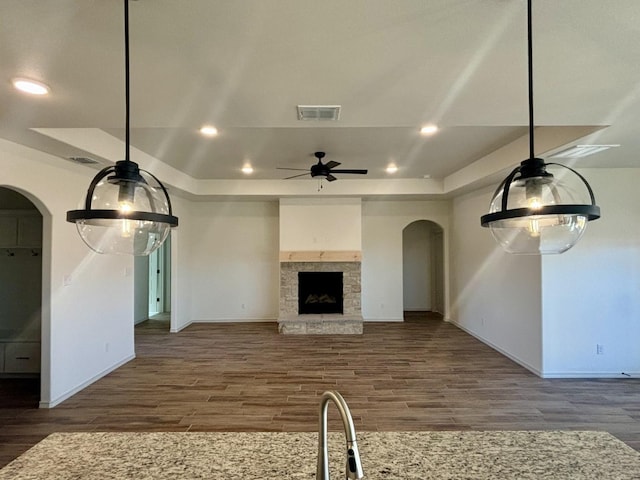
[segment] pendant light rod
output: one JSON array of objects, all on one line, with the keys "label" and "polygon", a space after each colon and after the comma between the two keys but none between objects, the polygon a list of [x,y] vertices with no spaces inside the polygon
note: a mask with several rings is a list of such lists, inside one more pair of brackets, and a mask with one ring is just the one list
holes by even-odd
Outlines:
[{"label": "pendant light rod", "polygon": [[129,44],[129,0],[124,0],[124,22],[125,56],[125,136],[126,134],[125,143],[125,160],[130,162],[130,87]]},{"label": "pendant light rod", "polygon": [[92,180],[85,198],[84,209],[67,211],[67,221],[76,224],[78,232],[87,246],[98,253],[105,253],[146,256],[157,249],[166,239],[171,228],[178,226],[178,218],[173,216],[171,202],[168,192],[160,180],[148,171],[139,168],[138,164],[131,161],[130,146],[130,52],[129,29],[129,0],[124,0],[125,119],[125,158],[101,170]]},{"label": "pendant light rod", "polygon": [[[542,254],[561,253],[572,247],[581,237],[588,222],[600,218],[600,208],[596,205],[593,191],[585,178],[575,170],[562,164],[546,163],[535,155],[534,126],[533,57],[533,43],[532,0],[527,0],[527,52],[529,136],[529,157],[519,163],[499,185],[492,198],[489,213],[481,217],[481,226],[490,228],[494,237],[507,252],[521,254]],[[583,193],[582,198],[546,170],[549,165],[561,167],[573,173],[584,186],[588,195],[588,202]]]},{"label": "pendant light rod", "polygon": [[534,110],[533,87],[533,51],[532,28],[532,0],[527,0],[527,17],[528,39],[528,97],[529,119],[529,158],[532,159],[535,157],[534,148]]}]

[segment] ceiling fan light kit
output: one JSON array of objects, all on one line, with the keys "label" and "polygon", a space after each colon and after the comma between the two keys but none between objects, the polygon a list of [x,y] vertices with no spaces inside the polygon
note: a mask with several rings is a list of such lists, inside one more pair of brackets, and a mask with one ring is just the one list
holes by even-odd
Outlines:
[{"label": "ceiling fan light kit", "polygon": [[139,168],[138,164],[130,160],[130,116],[128,0],[124,0],[126,133],[125,159],[103,169],[93,178],[86,195],[83,209],[67,211],[67,221],[75,224],[82,239],[91,249],[99,253],[134,255],[148,255],[159,247],[164,241],[172,228],[178,226],[178,218],[173,216],[171,202],[167,191],[163,184],[152,174]]},{"label": "ceiling fan light kit", "polygon": [[[546,163],[534,155],[533,76],[532,47],[532,0],[527,0],[529,122],[529,158],[521,162],[501,183],[496,190],[491,200],[489,213],[481,217],[481,225],[490,229],[493,236],[507,253],[522,254],[552,254],[565,252],[577,243],[585,231],[587,222],[600,218],[600,208],[596,205],[594,193],[586,179],[572,168],[556,163]],[[548,166],[561,170],[555,176],[549,171]]]}]

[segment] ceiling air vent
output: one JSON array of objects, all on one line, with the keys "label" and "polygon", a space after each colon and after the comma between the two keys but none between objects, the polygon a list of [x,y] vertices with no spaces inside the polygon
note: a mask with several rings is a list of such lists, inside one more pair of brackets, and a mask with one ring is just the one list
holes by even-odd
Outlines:
[{"label": "ceiling air vent", "polygon": [[551,155],[551,158],[580,158],[595,154],[608,149],[618,147],[621,145],[577,145],[561,151],[555,154]]},{"label": "ceiling air vent", "polygon": [[310,121],[335,121],[339,119],[341,106],[339,105],[297,105],[298,118],[299,120]]},{"label": "ceiling air vent", "polygon": [[69,157],[69,160],[75,163],[86,165],[100,164],[97,160],[88,157],[76,156],[71,156],[73,157]]}]

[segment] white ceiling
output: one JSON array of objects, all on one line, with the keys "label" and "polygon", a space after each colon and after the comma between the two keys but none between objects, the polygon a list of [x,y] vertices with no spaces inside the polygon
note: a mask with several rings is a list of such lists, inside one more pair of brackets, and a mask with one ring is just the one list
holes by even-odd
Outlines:
[{"label": "white ceiling", "polygon": [[[250,179],[277,180],[294,173],[276,167],[306,168],[314,162],[313,151],[323,150],[344,168],[369,168],[368,182],[390,177],[383,169],[392,161],[400,168],[393,178],[414,181],[428,176],[444,183],[494,151],[527,134],[526,61],[526,0],[188,0],[138,0],[130,3],[132,128],[134,159],[178,189],[200,191],[197,182],[246,179],[239,169],[248,162],[256,169]],[[0,137],[62,157],[86,155],[105,163],[123,158],[124,127],[123,3],[116,0],[1,0],[0,5],[0,72],[4,78],[0,92]],[[569,164],[580,167],[640,167],[640,46],[640,2],[636,0],[534,0],[534,53],[536,124],[559,134],[540,148],[543,152],[576,143],[621,144],[616,148]],[[296,115],[297,104],[342,105],[341,119],[335,122],[301,122]],[[11,88],[12,77],[29,77],[48,83],[52,93],[46,98],[27,97]],[[477,168],[463,183],[474,184],[526,158],[526,147],[520,156],[503,160],[490,171]],[[580,141],[568,126],[608,126]],[[216,125],[220,133],[216,138],[203,138],[197,131],[204,124]],[[438,124],[441,131],[430,137],[419,136],[419,127],[428,123]],[[110,148],[95,140],[95,130],[115,138]],[[271,182],[273,194],[296,180]],[[356,181],[340,176],[345,190]],[[190,182],[176,180],[181,171]]]}]

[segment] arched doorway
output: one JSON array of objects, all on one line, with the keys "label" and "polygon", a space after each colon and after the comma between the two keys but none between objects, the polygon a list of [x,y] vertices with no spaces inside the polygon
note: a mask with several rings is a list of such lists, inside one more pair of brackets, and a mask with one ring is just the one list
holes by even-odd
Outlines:
[{"label": "arched doorway", "polygon": [[0,186],[0,407],[20,406],[37,408],[40,396],[43,266],[42,254],[43,224],[43,217],[34,203],[18,191]]},{"label": "arched doorway", "polygon": [[445,315],[444,280],[444,247],[443,228],[434,222],[426,220],[418,220],[410,224],[403,229],[403,311],[408,312],[432,312]]}]

